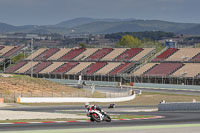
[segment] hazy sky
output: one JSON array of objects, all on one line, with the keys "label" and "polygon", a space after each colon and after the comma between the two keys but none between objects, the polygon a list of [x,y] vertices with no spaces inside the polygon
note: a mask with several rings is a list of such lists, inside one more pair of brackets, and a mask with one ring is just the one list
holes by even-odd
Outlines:
[{"label": "hazy sky", "polygon": [[200,23],[200,0],[0,0],[0,22],[8,23],[15,25],[26,25],[33,24],[38,25],[51,24],[55,24],[64,20],[67,20],[78,17],[106,18],[126,18],[149,19],[155,19],[172,21],[179,22],[193,22]]}]

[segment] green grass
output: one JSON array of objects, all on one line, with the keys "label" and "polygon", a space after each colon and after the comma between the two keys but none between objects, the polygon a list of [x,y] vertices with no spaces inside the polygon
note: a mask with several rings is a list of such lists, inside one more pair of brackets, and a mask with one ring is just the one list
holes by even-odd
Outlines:
[{"label": "green grass", "polygon": [[21,75],[17,74],[12,74],[13,77],[12,78],[20,79],[23,78],[27,78],[28,76]]}]

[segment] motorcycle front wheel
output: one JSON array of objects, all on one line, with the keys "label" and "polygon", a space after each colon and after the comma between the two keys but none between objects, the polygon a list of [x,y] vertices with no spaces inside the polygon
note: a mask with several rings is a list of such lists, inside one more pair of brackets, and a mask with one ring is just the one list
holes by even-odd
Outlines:
[{"label": "motorcycle front wheel", "polygon": [[104,118],[106,122],[111,122],[111,120],[110,116],[106,115],[105,114]]}]

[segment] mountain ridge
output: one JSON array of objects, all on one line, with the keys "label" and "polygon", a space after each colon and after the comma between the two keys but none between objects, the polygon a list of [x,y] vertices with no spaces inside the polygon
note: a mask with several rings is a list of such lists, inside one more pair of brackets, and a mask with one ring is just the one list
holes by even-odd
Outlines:
[{"label": "mountain ridge", "polygon": [[180,34],[199,34],[200,36],[200,24],[192,23],[185,23],[173,22],[158,20],[138,20],[133,18],[125,19],[105,18],[107,19],[96,19],[83,17],[81,18],[77,18],[61,22],[57,24],[53,25],[45,25],[41,26],[33,25],[15,26],[8,24],[4,23],[0,23],[0,33],[20,32],[25,33],[46,33],[44,34],[52,33],[56,33],[69,35],[74,34],[104,34],[122,32],[130,32],[151,31],[157,31],[172,32]]}]

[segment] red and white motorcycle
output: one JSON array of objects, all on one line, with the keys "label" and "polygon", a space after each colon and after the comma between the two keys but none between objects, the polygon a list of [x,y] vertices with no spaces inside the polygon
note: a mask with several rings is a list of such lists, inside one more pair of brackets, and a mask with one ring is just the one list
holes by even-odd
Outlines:
[{"label": "red and white motorcycle", "polygon": [[89,118],[90,116],[90,120],[93,122],[96,121],[97,122],[106,121],[107,122],[111,122],[111,120],[110,116],[105,113],[107,112],[101,111],[101,112],[98,110],[89,110],[88,115]]}]

